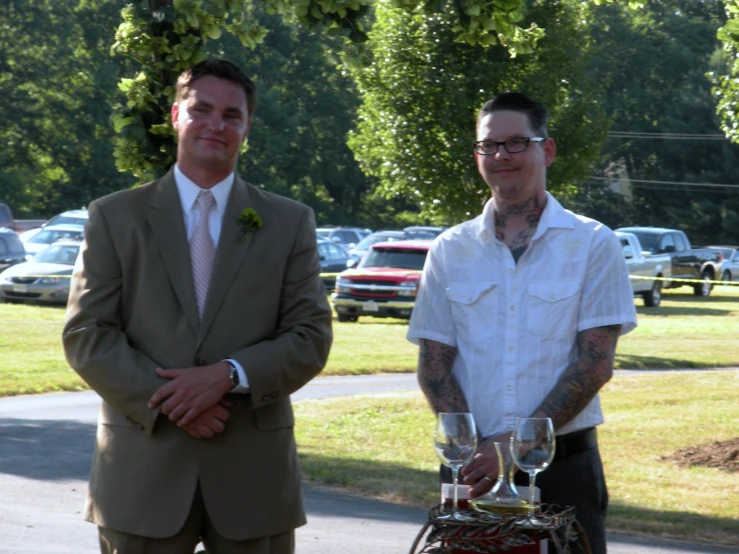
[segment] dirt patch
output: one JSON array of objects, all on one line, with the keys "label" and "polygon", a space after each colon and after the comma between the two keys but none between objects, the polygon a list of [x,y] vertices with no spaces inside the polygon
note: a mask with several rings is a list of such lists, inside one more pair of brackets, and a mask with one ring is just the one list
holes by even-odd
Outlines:
[{"label": "dirt patch", "polygon": [[716,442],[704,445],[688,447],[680,450],[669,456],[663,457],[663,460],[673,462],[681,466],[701,466],[715,468],[729,472],[739,472],[739,437],[721,442]]}]

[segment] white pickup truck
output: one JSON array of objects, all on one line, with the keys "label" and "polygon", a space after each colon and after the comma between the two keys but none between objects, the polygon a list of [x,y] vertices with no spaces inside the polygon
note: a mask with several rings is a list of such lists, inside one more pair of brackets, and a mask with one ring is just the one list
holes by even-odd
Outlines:
[{"label": "white pickup truck", "polygon": [[652,279],[656,277],[668,279],[671,277],[671,257],[667,254],[652,254],[647,251],[643,251],[639,239],[632,233],[617,231],[615,233],[621,242],[625,259],[629,273],[633,291],[635,296],[639,295],[643,297],[644,305],[648,307],[658,307],[661,301],[661,292],[664,281]]}]

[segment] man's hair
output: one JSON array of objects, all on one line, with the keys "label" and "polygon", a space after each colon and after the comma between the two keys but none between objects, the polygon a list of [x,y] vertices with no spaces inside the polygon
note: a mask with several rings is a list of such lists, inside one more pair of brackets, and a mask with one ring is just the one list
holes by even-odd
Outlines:
[{"label": "man's hair", "polygon": [[218,59],[208,59],[195,65],[181,74],[177,80],[175,102],[178,103],[188,97],[192,87],[195,82],[203,77],[210,76],[230,81],[241,86],[246,94],[247,107],[249,118],[253,113],[257,98],[256,86],[253,82],[240,67],[230,61]]},{"label": "man's hair", "polygon": [[522,113],[526,116],[533,131],[539,136],[547,138],[548,136],[547,124],[548,120],[548,114],[544,105],[539,102],[534,100],[526,95],[518,92],[505,92],[498,95],[485,103],[478,113],[476,128],[479,127],[480,121],[487,115],[499,111],[513,111]]}]

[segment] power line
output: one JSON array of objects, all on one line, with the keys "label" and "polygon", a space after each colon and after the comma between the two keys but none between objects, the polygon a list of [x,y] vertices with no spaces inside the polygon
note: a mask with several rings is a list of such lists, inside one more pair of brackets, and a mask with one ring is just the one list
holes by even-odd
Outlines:
[{"label": "power line", "polygon": [[609,131],[607,136],[614,138],[647,138],[654,139],[677,140],[728,140],[726,136],[722,134],[701,134],[679,133],[636,132],[627,131]]},{"label": "power line", "polygon": [[[732,188],[739,188],[739,184],[720,184],[698,183],[667,181],[650,180],[628,179],[629,182],[634,183],[645,184],[668,185],[688,186],[699,187],[709,187]],[[592,179],[608,181],[614,181],[617,179],[606,177],[591,176]]]}]

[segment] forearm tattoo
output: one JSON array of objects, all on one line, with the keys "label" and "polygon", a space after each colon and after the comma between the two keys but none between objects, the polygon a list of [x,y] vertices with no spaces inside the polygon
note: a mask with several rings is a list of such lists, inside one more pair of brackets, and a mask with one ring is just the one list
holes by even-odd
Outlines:
[{"label": "forearm tattoo", "polygon": [[616,346],[621,326],[613,325],[588,329],[577,334],[577,343],[579,352],[578,359],[567,367],[554,387],[532,415],[552,418],[555,429],[559,429],[580,413],[595,396],[601,388],[612,376]]},{"label": "forearm tattoo", "polygon": [[445,412],[468,412],[469,408],[461,388],[452,373],[452,368],[457,352],[457,348],[441,343],[425,339],[420,339],[419,346],[418,379],[420,387],[434,413]]}]

